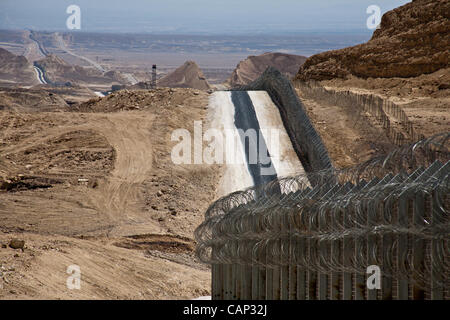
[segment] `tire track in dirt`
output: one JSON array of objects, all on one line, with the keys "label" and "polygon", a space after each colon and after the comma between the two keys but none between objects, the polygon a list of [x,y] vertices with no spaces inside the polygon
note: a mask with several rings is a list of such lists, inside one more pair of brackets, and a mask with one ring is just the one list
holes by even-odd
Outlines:
[{"label": "tire track in dirt", "polygon": [[150,128],[154,119],[154,115],[138,112],[134,112],[109,114],[94,120],[96,129],[106,138],[116,151],[116,158],[114,169],[106,181],[94,192],[89,195],[91,202],[102,212],[114,221],[120,222],[118,226],[111,231],[112,234],[134,234],[136,224],[147,224],[146,229],[155,232],[163,232],[160,226],[143,214],[142,206],[143,200],[141,190],[142,184],[152,169],[153,158],[152,145],[150,134]]},{"label": "tire track in dirt", "polygon": [[[113,170],[99,184],[97,188],[89,190],[85,196],[89,207],[96,208],[99,214],[103,216],[117,226],[111,233],[123,235],[135,234],[137,225],[145,224],[143,231],[155,233],[163,232],[160,226],[146,215],[143,210],[144,202],[141,190],[142,184],[148,177],[149,173],[152,169],[153,157],[150,131],[155,115],[140,111],[138,112],[124,112],[105,114],[90,114],[80,119],[76,118],[72,120],[76,124],[68,124],[61,127],[48,128],[23,139],[17,144],[5,147],[1,153],[3,157],[9,154],[22,152],[73,131],[80,130],[92,130],[106,138],[109,143],[116,151],[116,157]],[[7,130],[1,133],[6,134]]]}]

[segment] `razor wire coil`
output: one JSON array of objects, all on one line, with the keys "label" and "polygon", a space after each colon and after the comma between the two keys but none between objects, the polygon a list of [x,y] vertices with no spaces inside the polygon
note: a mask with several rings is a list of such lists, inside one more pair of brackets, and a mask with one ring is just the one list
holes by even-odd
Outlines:
[{"label": "razor wire coil", "polygon": [[293,265],[304,270],[326,274],[335,273],[347,273],[364,274],[369,263],[383,267],[383,276],[406,280],[425,289],[433,278],[433,285],[449,289],[450,243],[450,154],[449,145],[450,133],[444,133],[399,148],[385,156],[379,156],[359,165],[342,170],[330,169],[298,176],[282,178],[264,185],[233,193],[214,202],[205,213],[205,221],[196,229],[197,255],[201,261],[211,264],[224,264],[249,265],[270,268]]}]

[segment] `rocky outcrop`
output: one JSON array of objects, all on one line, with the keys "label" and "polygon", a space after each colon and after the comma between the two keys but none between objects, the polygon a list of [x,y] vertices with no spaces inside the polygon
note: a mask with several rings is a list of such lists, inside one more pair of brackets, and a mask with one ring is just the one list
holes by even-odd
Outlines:
[{"label": "rocky outcrop", "polygon": [[300,66],[305,62],[307,58],[303,56],[281,53],[265,53],[258,56],[250,56],[246,59],[240,62],[226,83],[231,87],[249,84],[263,74],[264,71],[269,67],[273,67],[289,78],[291,78],[295,76]]},{"label": "rocky outcrop", "polygon": [[412,2],[384,14],[379,28],[374,33],[371,39],[367,43],[348,48],[321,53],[310,57],[298,71],[297,80],[328,80],[336,78],[346,78],[351,75],[363,78],[371,78],[414,77],[435,72],[443,68],[449,67],[450,37],[450,2],[446,0],[413,0]]},{"label": "rocky outcrop", "polygon": [[186,63],[171,73],[160,79],[157,83],[158,87],[181,88],[191,88],[201,90],[208,90],[211,88],[202,71],[194,61],[187,61]]},{"label": "rocky outcrop", "polygon": [[16,85],[31,85],[38,84],[39,82],[33,69],[33,65],[23,56],[17,56],[10,52],[4,49],[0,48],[0,82],[1,86]]}]

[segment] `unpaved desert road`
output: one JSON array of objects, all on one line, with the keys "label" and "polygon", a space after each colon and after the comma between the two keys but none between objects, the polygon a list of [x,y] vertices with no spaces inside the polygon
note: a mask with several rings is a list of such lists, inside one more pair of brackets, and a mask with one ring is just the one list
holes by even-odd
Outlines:
[{"label": "unpaved desert road", "polygon": [[150,113],[136,112],[117,112],[119,113],[95,114],[90,114],[86,121],[77,125],[67,125],[63,127],[56,126],[34,134],[21,142],[3,149],[4,154],[21,152],[28,149],[32,146],[37,146],[41,145],[50,139],[55,139],[64,134],[76,131],[88,131],[93,129],[104,137],[116,151],[116,157],[113,170],[104,180],[100,182],[98,187],[86,193],[85,204],[94,209],[107,221],[115,226],[110,233],[114,235],[133,234],[138,232],[165,233],[160,225],[153,220],[142,214],[142,204],[141,193],[142,183],[148,176],[152,168],[153,156],[152,152],[153,146],[149,132],[154,120],[154,115]]},{"label": "unpaved desert road", "polygon": [[101,65],[90,59],[86,57],[79,55],[68,49],[61,36],[57,33],[55,36],[55,39],[58,44],[59,48],[65,52],[71,55],[83,60],[87,62],[103,73],[107,71],[101,66]]}]

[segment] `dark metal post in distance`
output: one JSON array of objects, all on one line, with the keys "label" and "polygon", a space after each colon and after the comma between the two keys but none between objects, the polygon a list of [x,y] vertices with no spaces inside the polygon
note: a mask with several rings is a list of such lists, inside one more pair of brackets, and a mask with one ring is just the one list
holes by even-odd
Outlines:
[{"label": "dark metal post in distance", "polygon": [[156,89],[156,68],[157,68],[156,64],[153,64],[152,69],[152,85],[151,83],[152,89]]}]

